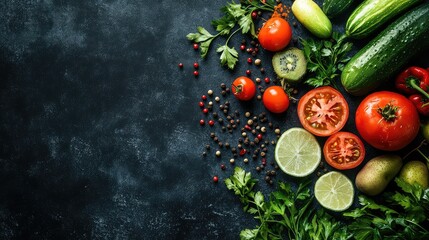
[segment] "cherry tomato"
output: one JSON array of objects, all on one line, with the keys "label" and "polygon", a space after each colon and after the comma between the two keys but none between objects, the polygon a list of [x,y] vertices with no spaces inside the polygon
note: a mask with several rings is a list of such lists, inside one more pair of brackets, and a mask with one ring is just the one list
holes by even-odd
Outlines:
[{"label": "cherry tomato", "polygon": [[378,92],[375,92],[369,95],[361,102],[356,111],[355,123],[358,131],[361,136],[367,143],[376,148],[387,151],[393,151],[401,149],[413,141],[413,140],[418,134],[420,126],[418,113],[412,102],[402,95],[397,93],[386,91],[382,91]]},{"label": "cherry tomato", "polygon": [[253,81],[249,78],[244,76],[240,76],[234,80],[231,86],[232,92],[237,99],[245,101],[249,100],[253,98],[256,92],[256,87]]},{"label": "cherry tomato", "polygon": [[270,112],[277,113],[281,113],[287,110],[289,106],[289,98],[288,96],[282,87],[278,86],[271,86],[266,89],[263,94],[262,100],[264,105]]},{"label": "cherry tomato", "polygon": [[284,18],[278,17],[273,17],[267,20],[260,30],[258,35],[258,39],[260,43],[263,48],[269,51],[277,51],[281,50],[286,47],[289,43],[292,37],[292,31],[290,26],[288,22]]},{"label": "cherry tomato", "polygon": [[320,87],[312,90],[303,95],[299,101],[297,110],[300,122],[305,129],[317,136],[329,136],[341,130],[346,123],[349,115],[349,108],[345,99],[341,93],[333,88],[328,86]]},{"label": "cherry tomato", "polygon": [[342,170],[351,169],[356,167],[361,164],[365,157],[365,148],[363,143],[358,136],[352,133],[348,132],[337,132],[329,137],[325,143],[323,150],[325,161],[331,166],[337,169]]}]

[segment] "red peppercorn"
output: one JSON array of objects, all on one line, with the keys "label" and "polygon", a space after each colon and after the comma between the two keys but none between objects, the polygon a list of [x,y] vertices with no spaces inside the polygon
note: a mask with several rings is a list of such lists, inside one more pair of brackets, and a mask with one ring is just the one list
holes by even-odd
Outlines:
[{"label": "red peppercorn", "polygon": [[213,126],[215,124],[214,120],[209,120],[208,124],[211,126]]},{"label": "red peppercorn", "polygon": [[270,83],[270,78],[269,77],[265,77],[264,79],[265,83]]},{"label": "red peppercorn", "polygon": [[252,19],[256,19],[258,16],[258,15],[256,11],[253,11],[251,14]]},{"label": "red peppercorn", "polygon": [[198,71],[194,71],[193,73],[196,78],[199,74],[199,72]]},{"label": "red peppercorn", "polygon": [[247,48],[246,47],[243,43],[240,47],[240,50],[243,51]]},{"label": "red peppercorn", "polygon": [[200,101],[199,104],[200,107],[204,107],[204,103]]},{"label": "red peppercorn", "polygon": [[203,111],[204,114],[206,114],[210,111],[206,108],[204,108]]},{"label": "red peppercorn", "polygon": [[250,65],[253,61],[252,58],[249,57],[247,60],[247,61]]},{"label": "red peppercorn", "polygon": [[251,131],[253,129],[248,125],[246,123],[245,128],[245,129]]},{"label": "red peppercorn", "polygon": [[183,68],[184,64],[183,66],[183,63],[179,63],[178,66],[179,68]]},{"label": "red peppercorn", "polygon": [[203,100],[207,100],[207,96],[206,95],[202,95],[201,98]]},{"label": "red peppercorn", "polygon": [[199,122],[199,123],[202,127],[205,123],[205,122],[202,118]]},{"label": "red peppercorn", "polygon": [[246,70],[246,75],[250,75],[251,73],[251,71],[250,70]]},{"label": "red peppercorn", "polygon": [[262,158],[261,163],[263,164],[261,165],[266,165],[266,158]]},{"label": "red peppercorn", "polygon": [[239,155],[242,156],[246,154],[247,152],[247,150],[243,148],[243,149],[240,150]]},{"label": "red peppercorn", "polygon": [[197,43],[194,43],[193,46],[194,50],[198,50],[199,46]]},{"label": "red peppercorn", "polygon": [[213,178],[213,182],[216,183],[217,183],[219,179],[218,176],[214,176]]},{"label": "red peppercorn", "polygon": [[262,140],[263,137],[262,134],[258,134],[257,137],[259,140]]},{"label": "red peppercorn", "polygon": [[223,164],[220,165],[221,170],[225,170],[226,168],[227,167]]},{"label": "red peppercorn", "polygon": [[193,65],[194,68],[197,69],[199,68],[199,65],[196,61]]}]

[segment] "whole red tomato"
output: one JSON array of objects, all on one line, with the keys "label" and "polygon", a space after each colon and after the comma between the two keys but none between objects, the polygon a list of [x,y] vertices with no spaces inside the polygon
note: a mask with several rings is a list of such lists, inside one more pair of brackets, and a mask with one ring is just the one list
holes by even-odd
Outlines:
[{"label": "whole red tomato", "polygon": [[289,98],[288,96],[282,87],[278,86],[271,86],[266,89],[263,94],[262,100],[264,105],[270,112],[277,113],[281,113],[287,110],[289,106]]},{"label": "whole red tomato", "polygon": [[382,91],[378,92],[375,92],[369,95],[361,102],[356,111],[355,123],[358,131],[361,136],[367,143],[376,148],[387,151],[393,151],[401,149],[413,141],[413,140],[418,134],[420,126],[418,113],[415,107],[407,98],[400,94],[388,91]]},{"label": "whole red tomato", "polygon": [[232,92],[237,99],[245,101],[249,100],[253,98],[256,92],[256,87],[254,82],[249,78],[244,76],[240,76],[234,80],[231,86]]},{"label": "whole red tomato", "polygon": [[348,120],[349,112],[349,108],[347,102],[341,93],[333,88],[328,86],[315,88],[302,96],[299,101],[297,111],[299,119],[303,127],[308,131],[317,136],[323,136],[321,137],[329,136],[341,130]]},{"label": "whole red tomato", "polygon": [[259,42],[263,48],[269,51],[277,51],[281,50],[286,47],[289,43],[292,37],[292,31],[290,26],[288,22],[284,18],[278,17],[273,17],[268,20],[265,23],[262,27],[259,32],[258,37]]}]

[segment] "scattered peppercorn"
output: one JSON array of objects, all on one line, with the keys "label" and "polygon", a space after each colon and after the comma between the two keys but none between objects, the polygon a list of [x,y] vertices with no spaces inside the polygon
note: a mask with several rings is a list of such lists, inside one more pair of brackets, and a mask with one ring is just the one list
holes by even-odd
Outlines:
[{"label": "scattered peppercorn", "polygon": [[218,176],[214,176],[213,178],[213,182],[216,183],[217,183],[219,179]]},{"label": "scattered peppercorn", "polygon": [[198,50],[199,46],[197,43],[194,43],[193,45],[193,49],[196,50]]},{"label": "scattered peppercorn", "polygon": [[197,77],[199,76],[199,73],[196,69],[193,73],[194,76]]},{"label": "scattered peppercorn", "polygon": [[182,69],[184,65],[182,64],[184,63],[180,63],[179,62],[178,67]]},{"label": "scattered peppercorn", "polygon": [[199,65],[196,61],[193,65],[194,68],[197,69],[199,68]]}]

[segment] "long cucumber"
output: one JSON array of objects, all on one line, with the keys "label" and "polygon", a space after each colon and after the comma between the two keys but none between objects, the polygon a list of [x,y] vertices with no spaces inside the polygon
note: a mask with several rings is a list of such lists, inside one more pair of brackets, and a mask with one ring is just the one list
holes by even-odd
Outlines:
[{"label": "long cucumber", "polygon": [[341,79],[342,84],[346,90],[353,95],[363,95],[368,93],[375,89],[386,80],[396,75],[415,54],[429,47],[429,1],[424,4],[417,6],[392,23],[357,53],[352,58],[346,65],[342,72]]},{"label": "long cucumber", "polygon": [[345,27],[346,33],[349,37],[359,39],[363,38],[368,36],[388,21],[393,19],[405,11],[409,9],[413,6],[423,1],[421,0],[365,0],[354,10],[348,19]]}]

